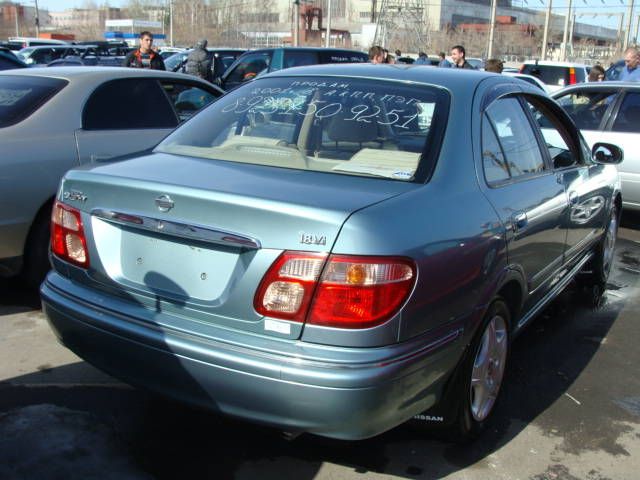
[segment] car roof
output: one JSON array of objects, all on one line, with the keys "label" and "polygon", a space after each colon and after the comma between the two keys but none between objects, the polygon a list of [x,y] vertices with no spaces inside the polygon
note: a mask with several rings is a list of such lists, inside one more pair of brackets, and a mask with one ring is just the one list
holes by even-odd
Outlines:
[{"label": "car roof", "polygon": [[350,48],[322,47],[304,46],[306,47],[271,47],[263,48],[252,50],[248,50],[247,53],[257,52],[272,51],[280,49],[287,51],[344,51],[355,52],[360,53],[364,55],[368,55],[368,54],[359,50]]},{"label": "car roof", "polygon": [[181,79],[198,80],[196,77],[179,73],[159,70],[141,69],[121,67],[93,66],[85,66],[81,67],[62,67],[34,68],[15,70],[1,71],[0,75],[15,75],[41,77],[60,78],[70,80],[74,78],[96,78],[109,77],[115,79],[121,78],[142,77],[161,77]]},{"label": "car roof", "polygon": [[614,88],[620,89],[640,91],[640,82],[611,81],[604,81],[602,82],[591,82],[574,84],[563,88],[554,92],[551,96],[554,97],[560,96],[574,90],[604,90]]},{"label": "car roof", "polygon": [[550,61],[534,60],[528,60],[522,63],[525,65],[533,65],[548,66],[565,68],[570,67],[582,67],[587,68],[587,65],[585,64],[573,62],[562,62],[554,61],[548,60]]},{"label": "car roof", "polygon": [[[342,64],[327,64],[288,68],[271,73],[260,78],[286,77],[293,76],[299,77],[304,76],[326,76],[352,78],[352,77],[367,78],[399,82],[412,82],[428,84],[445,85],[452,89],[463,88],[467,89],[487,78],[497,78],[495,74],[477,70],[468,70],[445,68],[426,68],[422,65],[408,64],[382,64],[360,63],[344,63]],[[513,83],[518,86],[520,82],[510,77],[503,76],[504,83]],[[531,85],[531,89],[537,88]]]}]

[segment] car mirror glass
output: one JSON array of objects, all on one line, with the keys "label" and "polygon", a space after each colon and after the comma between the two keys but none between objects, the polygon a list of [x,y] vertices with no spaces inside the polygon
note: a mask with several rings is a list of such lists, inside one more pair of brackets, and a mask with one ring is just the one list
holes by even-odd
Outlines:
[{"label": "car mirror glass", "polygon": [[604,164],[618,164],[622,162],[623,158],[623,152],[621,148],[615,145],[603,142],[599,142],[594,144],[592,150],[592,156],[593,160],[597,163]]}]

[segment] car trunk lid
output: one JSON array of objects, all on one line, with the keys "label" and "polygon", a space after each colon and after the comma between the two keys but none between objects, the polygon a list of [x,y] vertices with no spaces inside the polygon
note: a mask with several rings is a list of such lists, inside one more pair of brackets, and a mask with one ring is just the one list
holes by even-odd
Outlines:
[{"label": "car trunk lid", "polygon": [[190,328],[200,329],[215,325],[292,338],[299,337],[301,325],[290,322],[267,322],[253,309],[253,297],[265,273],[280,254],[286,250],[329,252],[345,220],[354,212],[417,187],[408,183],[208,160],[157,153],[135,159],[71,171],[66,176],[60,193],[62,201],[82,210],[88,241],[91,268],[86,276],[96,287],[133,300],[157,311],[175,314],[195,320]]}]

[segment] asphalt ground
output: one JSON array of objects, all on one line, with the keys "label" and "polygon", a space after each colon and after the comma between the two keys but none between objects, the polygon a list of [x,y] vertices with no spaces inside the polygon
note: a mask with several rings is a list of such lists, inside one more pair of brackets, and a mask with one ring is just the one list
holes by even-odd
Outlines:
[{"label": "asphalt ground", "polygon": [[640,216],[625,213],[616,249],[616,262],[603,301],[595,308],[584,293],[572,285],[532,323],[514,343],[502,395],[488,429],[472,444],[463,446],[447,443],[406,424],[375,438],[358,442],[345,442],[304,435],[289,441],[278,431],[195,410],[123,384],[95,370],[56,342],[40,310],[38,294],[22,289],[15,281],[0,281],[0,479],[249,479],[292,478],[304,480],[369,478],[583,480],[634,480],[640,478],[640,350],[637,345],[640,339]]}]

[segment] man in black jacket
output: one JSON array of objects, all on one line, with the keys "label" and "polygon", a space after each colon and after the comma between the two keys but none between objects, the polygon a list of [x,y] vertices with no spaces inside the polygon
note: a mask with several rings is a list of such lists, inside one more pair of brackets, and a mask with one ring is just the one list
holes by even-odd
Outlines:
[{"label": "man in black jacket", "polygon": [[139,37],[140,41],[140,47],[127,55],[122,66],[136,68],[146,68],[158,70],[166,70],[162,57],[152,49],[153,39],[153,34],[148,31],[141,32]]},{"label": "man in black jacket", "polygon": [[451,48],[451,57],[453,61],[452,67],[455,68],[470,69],[474,69],[473,66],[466,61],[466,55],[465,48],[461,45],[457,45]]}]

